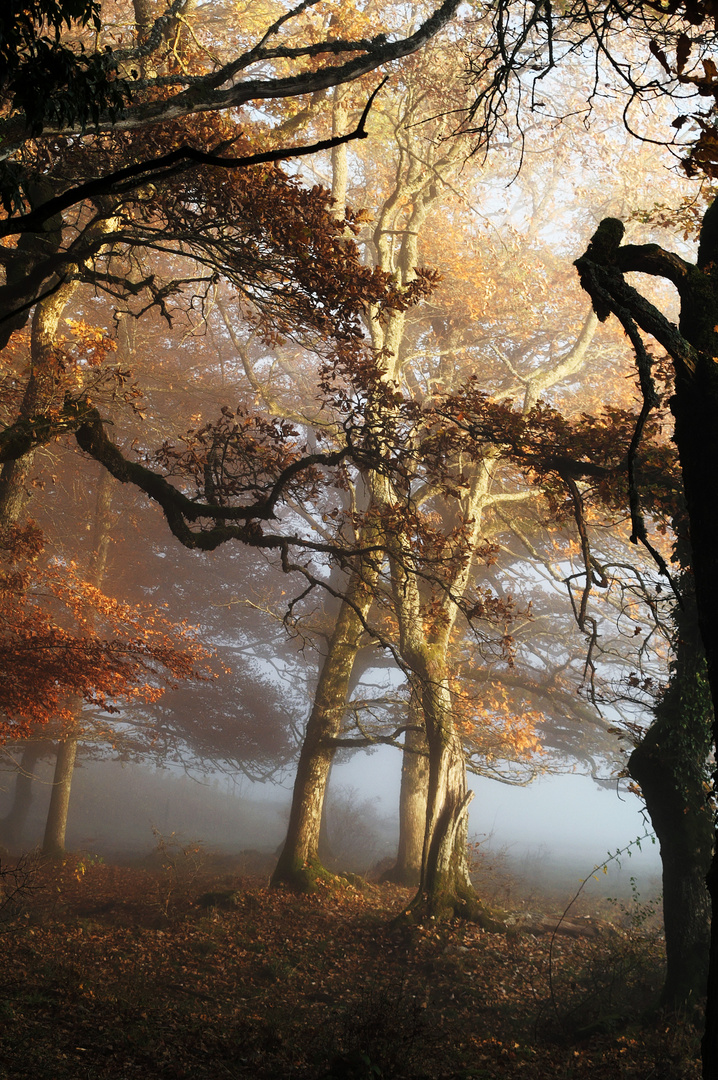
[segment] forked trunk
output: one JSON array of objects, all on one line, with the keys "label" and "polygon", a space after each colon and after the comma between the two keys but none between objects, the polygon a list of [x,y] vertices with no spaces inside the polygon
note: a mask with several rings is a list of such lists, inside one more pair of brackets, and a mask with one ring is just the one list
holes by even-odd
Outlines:
[{"label": "forked trunk", "polygon": [[426,822],[419,889],[410,907],[413,917],[445,918],[454,915],[470,918],[480,917],[481,907],[469,877],[467,857],[468,809],[473,793],[468,791],[463,746],[454,724],[444,649],[441,644],[433,645],[422,643],[413,652],[414,669],[420,683],[429,753],[429,777]]}]

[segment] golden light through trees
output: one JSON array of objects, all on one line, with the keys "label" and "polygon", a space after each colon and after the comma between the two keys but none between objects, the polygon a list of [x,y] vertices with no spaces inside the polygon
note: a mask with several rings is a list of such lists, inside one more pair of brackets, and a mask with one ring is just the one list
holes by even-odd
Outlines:
[{"label": "golden light through trees", "polygon": [[[679,89],[707,99],[687,171],[712,170],[713,41],[692,32],[712,14],[700,4],[518,8],[504,0],[480,11],[451,2],[414,11],[389,5],[129,3],[119,1],[62,21],[54,42],[41,38],[43,8],[22,13],[16,61],[0,86],[2,377],[0,397],[3,667],[19,674],[0,706],[7,738],[72,727],[87,738],[81,702],[138,714],[133,698],[156,704],[162,684],[206,674],[206,652],[241,641],[238,681],[265,689],[273,732],[241,741],[216,716],[155,723],[158,742],[204,762],[237,760],[226,740],[256,747],[259,772],[286,767],[292,741],[299,744],[293,805],[273,884],[311,890],[332,882],[319,854],[325,795],[336,752],[385,744],[404,750],[405,820],[397,877],[417,885],[408,920],[465,915],[492,923],[468,876],[468,766],[509,782],[567,762],[616,767],[615,726],[640,739],[665,688],[676,643],[667,581],[684,500],[668,410],[674,387],[666,356],[678,340],[682,370],[695,370],[695,345],[675,326],[625,313],[638,295],[621,276],[638,270],[703,292],[713,264],[660,253],[686,199],[705,198],[656,146],[691,123],[670,124]],[[145,563],[175,540],[227,578],[214,596],[165,570],[152,582]],[[108,512],[94,548],[72,517],[80,498],[101,500],[102,483],[122,493],[124,521]],[[613,100],[624,93],[629,121],[644,107],[643,145],[627,134]],[[43,108],[28,105],[27,77],[35,65],[52,94]],[[606,220],[628,220],[631,244],[613,244]],[[176,595],[171,619],[154,604],[159,585]],[[137,547],[124,566],[109,547],[130,540]],[[310,671],[291,693],[279,688],[302,664]],[[59,556],[46,562],[36,518]],[[594,235],[581,265],[584,294],[571,262]],[[63,62],[62,72],[41,65],[45,53]],[[242,707],[248,729],[262,710]],[[615,311],[629,339],[604,317]],[[141,605],[138,580],[153,602]]]}]

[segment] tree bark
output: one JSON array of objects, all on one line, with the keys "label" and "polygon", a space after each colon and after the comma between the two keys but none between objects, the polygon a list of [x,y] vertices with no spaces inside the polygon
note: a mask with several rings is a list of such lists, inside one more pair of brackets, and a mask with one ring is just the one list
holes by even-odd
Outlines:
[{"label": "tree bark", "polygon": [[[32,371],[25,392],[20,410],[20,418],[27,419],[43,415],[56,403],[61,375],[61,368],[54,352],[55,340],[59,321],[66,306],[77,286],[77,281],[70,281],[59,287],[54,294],[39,303],[34,312],[31,336]],[[6,526],[14,524],[18,521],[27,497],[25,481],[37,451],[33,449],[21,458],[5,462],[0,473],[0,523]]]},{"label": "tree bark", "polygon": [[701,1001],[705,993],[708,968],[710,907],[705,878],[710,865],[713,835],[711,816],[705,800],[701,779],[693,776],[688,784],[678,784],[677,773],[682,766],[696,774],[695,762],[676,760],[673,735],[680,720],[670,707],[663,710],[629,760],[629,773],[639,783],[653,827],[659,840],[662,864],[663,902],[667,968],[661,1003],[673,1010]]},{"label": "tree bark", "polygon": [[298,762],[286,839],[272,878],[272,886],[286,886],[301,891],[314,891],[317,881],[330,876],[321,864],[319,857],[319,843],[322,814],[327,784],[335,750],[330,741],[338,735],[344,717],[354,664],[364,631],[364,622],[373,601],[373,591],[376,580],[376,571],[366,565],[352,572],[345,599],[342,603],[322,669]]},{"label": "tree bark", "polygon": [[655,719],[642,742],[635,749],[628,762],[628,773],[639,783],[653,827],[660,842],[663,876],[663,905],[667,968],[661,1003],[672,1009],[683,1008],[702,999],[705,994],[710,936],[710,903],[705,881],[712,853],[713,821],[704,793],[713,717],[704,654],[699,633],[689,551],[686,544],[684,523],[678,523],[677,554],[684,569],[679,582],[680,601],[675,608],[674,660],[668,685],[655,710]]},{"label": "tree bark", "polygon": [[[682,375],[676,379],[676,393],[671,404],[676,421],[674,438],[678,447],[689,514],[700,630],[706,654],[714,713],[718,712],[718,570],[718,400],[718,379],[712,355],[709,364],[701,363],[692,378]],[[702,1047],[704,1080],[718,1080],[718,831],[714,831],[713,859],[706,879],[711,900],[711,929],[707,987],[706,1024]],[[718,728],[714,719],[713,744],[718,746]],[[714,304],[712,315],[718,325],[718,304]]]},{"label": "tree bark", "polygon": [[412,693],[409,705],[409,726],[404,739],[399,810],[399,840],[396,864],[382,876],[382,880],[415,888],[420,884],[424,841],[426,825],[429,772],[429,759],[422,705],[419,695]]},{"label": "tree bark", "polygon": [[444,646],[421,643],[412,658],[422,698],[429,758],[429,773],[426,820],[419,888],[411,906],[412,916],[443,918],[455,915],[471,918],[480,918],[482,910],[469,876],[467,857],[468,809],[473,793],[468,791],[463,745],[454,725]]},{"label": "tree bark", "polygon": [[[42,851],[50,857],[61,857],[65,852],[65,840],[75,762],[79,740],[83,703],[81,699],[74,701],[73,718],[67,731],[58,746],[54,777]],[[87,581],[98,589],[103,579],[109,550],[111,527],[112,479],[106,471],[100,470],[98,481],[93,531],[93,543],[88,568]]]},{"label": "tree bark", "polygon": [[[576,263],[584,289],[591,295],[599,319],[614,313],[629,332],[635,326],[656,338],[671,356],[675,372],[675,392],[670,404],[675,420],[674,439],[679,455],[688,515],[699,627],[706,658],[714,714],[712,735],[714,747],[718,742],[718,538],[718,370],[715,358],[718,353],[718,202],[714,202],[704,216],[696,266],[655,245],[620,247],[624,228],[615,218],[602,221],[586,252]],[[705,1030],[702,1045],[704,1080],[718,1080],[718,834],[714,828],[713,856],[707,880],[711,906],[711,925]],[[626,271],[639,271],[666,278],[677,287],[681,300],[681,316],[678,328],[623,279]],[[639,371],[646,358],[637,354]],[[714,773],[714,795],[718,775]]]},{"label": "tree bark", "polygon": [[42,854],[52,858],[61,858],[65,853],[65,840],[72,780],[76,757],[78,740],[75,736],[69,735],[59,742],[50,802],[42,848]]}]

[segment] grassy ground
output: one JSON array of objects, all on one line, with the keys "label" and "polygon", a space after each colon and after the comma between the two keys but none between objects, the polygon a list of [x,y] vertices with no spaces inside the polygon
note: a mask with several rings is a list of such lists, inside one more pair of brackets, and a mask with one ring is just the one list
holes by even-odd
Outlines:
[{"label": "grassy ground", "polygon": [[411,893],[393,886],[350,886],[307,897],[271,892],[233,865],[206,861],[192,847],[163,851],[153,865],[119,867],[80,857],[34,869],[24,911],[5,924],[0,955],[0,1077],[75,1080],[267,1078],[357,1080],[400,1078],[622,1078],[698,1080],[697,1036],[690,1017],[666,1017],[651,1010],[662,975],[662,944],[645,908],[634,902],[627,912],[609,908],[587,928],[595,936],[567,937],[517,931],[494,935],[470,925],[427,925],[412,930],[392,928],[390,920],[406,906]]}]

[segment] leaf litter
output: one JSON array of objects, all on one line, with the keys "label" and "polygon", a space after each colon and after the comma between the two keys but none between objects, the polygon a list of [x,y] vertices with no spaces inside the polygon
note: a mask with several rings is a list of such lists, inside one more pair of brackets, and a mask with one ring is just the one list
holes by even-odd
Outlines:
[{"label": "leaf litter", "polygon": [[23,911],[3,928],[0,1015],[0,1077],[76,1080],[235,1078],[326,1080],[546,1078],[699,1080],[698,1015],[667,1016],[654,1008],[663,975],[663,945],[658,929],[584,917],[590,933],[558,936],[546,931],[559,920],[545,912],[496,934],[462,922],[406,927],[391,921],[406,908],[412,892],[392,885],[338,883],[306,897],[268,889],[264,880],[245,875],[225,857],[182,879],[176,867],[150,865],[117,866],[75,855],[60,863],[38,865]]}]

